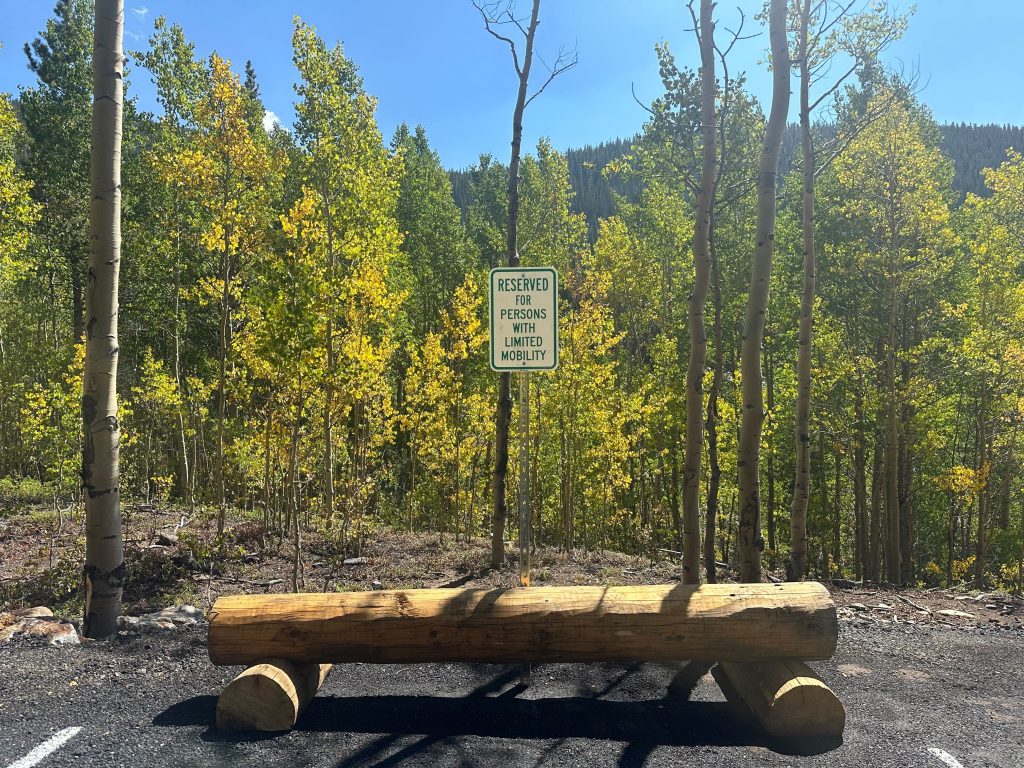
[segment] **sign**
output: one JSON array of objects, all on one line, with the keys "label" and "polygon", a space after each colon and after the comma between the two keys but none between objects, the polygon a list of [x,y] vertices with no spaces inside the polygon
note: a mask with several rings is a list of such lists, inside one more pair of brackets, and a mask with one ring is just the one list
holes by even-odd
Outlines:
[{"label": "sign", "polygon": [[493,268],[490,273],[490,367],[498,371],[554,370],[558,365],[558,283],[556,269],[549,267],[525,268]]}]

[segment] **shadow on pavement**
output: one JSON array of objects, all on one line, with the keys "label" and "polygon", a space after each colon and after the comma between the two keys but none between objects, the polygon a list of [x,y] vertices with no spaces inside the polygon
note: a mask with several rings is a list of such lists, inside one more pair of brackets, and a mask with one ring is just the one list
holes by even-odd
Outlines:
[{"label": "shadow on pavement", "polygon": [[[543,740],[588,739],[626,743],[619,766],[642,765],[649,753],[660,746],[759,746],[790,752],[766,739],[758,729],[725,702],[689,701],[689,696],[709,665],[689,664],[682,668],[669,687],[666,698],[647,700],[610,700],[589,696],[525,699],[517,696],[525,690],[521,684],[506,688],[517,676],[516,670],[501,674],[462,698],[423,695],[319,696],[313,700],[294,730],[298,732],[343,732],[372,734],[382,737],[337,764],[339,768],[349,768],[390,752],[406,736],[422,737],[379,765],[394,764],[438,742],[464,736]],[[197,696],[173,705],[153,719],[157,726],[208,726],[200,738],[209,742],[241,743],[273,738],[274,734],[221,733],[213,728],[216,696]],[[840,745],[822,745],[822,752]]]}]

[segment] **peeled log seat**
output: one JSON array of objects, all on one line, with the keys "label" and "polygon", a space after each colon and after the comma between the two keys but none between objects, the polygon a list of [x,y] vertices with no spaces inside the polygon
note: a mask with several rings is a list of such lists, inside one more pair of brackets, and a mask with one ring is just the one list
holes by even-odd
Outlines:
[{"label": "peeled log seat", "polygon": [[825,660],[833,655],[839,634],[835,609],[826,588],[814,582],[776,584],[664,585],[604,587],[547,587],[496,589],[435,589],[316,594],[230,596],[218,598],[211,613],[208,641],[210,659],[218,665],[252,664],[272,656],[298,663],[349,662],[410,663],[458,661],[504,663],[529,662],[666,661],[691,660],[749,662],[777,659]]}]

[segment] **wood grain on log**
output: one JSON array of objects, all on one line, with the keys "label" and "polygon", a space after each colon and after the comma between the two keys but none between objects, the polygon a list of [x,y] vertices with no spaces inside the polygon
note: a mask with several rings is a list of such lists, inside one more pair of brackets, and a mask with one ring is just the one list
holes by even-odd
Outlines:
[{"label": "wood grain on log", "polygon": [[410,663],[448,661],[509,663],[522,662],[648,661],[698,660],[715,661],[757,661],[780,658],[827,659],[834,653],[838,632],[835,608],[825,588],[813,581],[783,584],[661,585],[606,587],[555,587],[496,589],[431,589],[319,594],[230,596],[219,598],[211,613],[208,646],[214,664],[250,664],[269,657],[287,658],[298,663],[337,662]]},{"label": "wood grain on log", "polygon": [[728,699],[734,703],[741,701],[756,719],[768,736],[799,751],[814,751],[817,745],[841,740],[845,724],[845,709],[831,689],[803,662],[795,660],[774,660],[760,663],[719,663],[712,672]]},{"label": "wood grain on log", "polygon": [[286,731],[294,726],[299,716],[321,687],[331,668],[331,664],[296,664],[283,659],[272,659],[247,668],[226,686],[218,700],[216,712],[217,729],[231,731]]}]

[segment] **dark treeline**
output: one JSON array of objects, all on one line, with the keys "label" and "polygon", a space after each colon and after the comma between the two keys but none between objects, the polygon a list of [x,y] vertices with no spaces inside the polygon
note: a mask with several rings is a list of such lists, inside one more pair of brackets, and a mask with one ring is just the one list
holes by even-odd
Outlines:
[{"label": "dark treeline", "polygon": [[[596,237],[598,220],[612,216],[616,209],[616,194],[631,202],[635,202],[639,193],[639,182],[634,179],[624,181],[618,177],[609,177],[601,172],[610,161],[629,154],[637,138],[613,140],[566,151],[570,180],[574,193],[573,210],[585,214],[591,241]],[[953,190],[961,201],[968,193],[983,196],[989,194],[981,171],[999,165],[1004,159],[1008,148],[1024,149],[1024,127],[990,124],[982,125],[960,123],[938,124],[943,152],[954,162]],[[780,161],[780,171],[783,175],[791,170],[799,154],[799,130],[797,124],[790,124],[784,135]],[[470,204],[470,172],[466,170],[449,171],[455,200],[464,216]]]}]

